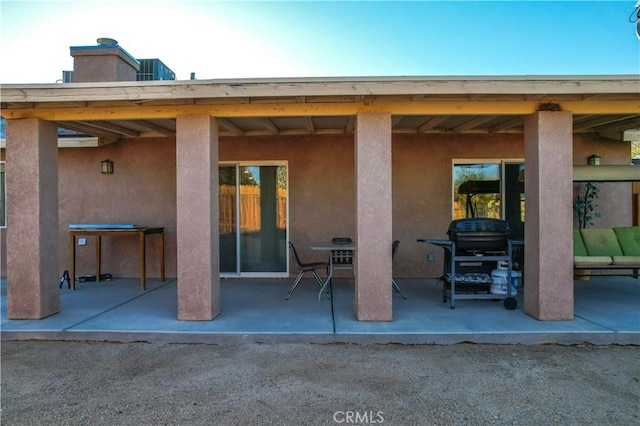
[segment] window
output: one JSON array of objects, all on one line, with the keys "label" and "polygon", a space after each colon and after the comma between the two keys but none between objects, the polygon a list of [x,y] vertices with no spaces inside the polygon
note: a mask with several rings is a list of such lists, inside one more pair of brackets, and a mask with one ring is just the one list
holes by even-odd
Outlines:
[{"label": "window", "polygon": [[489,161],[462,160],[453,162],[453,218],[458,219],[478,217],[486,217],[507,220],[512,230],[513,239],[523,239],[524,235],[525,207],[524,184],[524,163],[520,160],[501,160]]}]

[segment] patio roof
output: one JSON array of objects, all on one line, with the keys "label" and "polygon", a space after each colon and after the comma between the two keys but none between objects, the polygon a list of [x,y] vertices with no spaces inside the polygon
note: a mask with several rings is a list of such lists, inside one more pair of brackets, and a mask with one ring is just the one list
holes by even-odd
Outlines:
[{"label": "patio roof", "polygon": [[596,134],[618,140],[625,140],[624,132],[640,128],[640,77],[636,75],[615,76],[511,76],[489,77],[390,77],[208,80],[4,85],[0,88],[2,114],[6,119],[35,117],[56,122],[58,126],[100,138],[102,144],[125,138],[175,136],[175,116],[183,114],[208,114],[217,117],[221,136],[353,134],[355,115],[361,112],[389,112],[392,116],[392,132],[398,134],[523,133],[523,119],[534,111],[559,108],[573,112],[574,132]]}]

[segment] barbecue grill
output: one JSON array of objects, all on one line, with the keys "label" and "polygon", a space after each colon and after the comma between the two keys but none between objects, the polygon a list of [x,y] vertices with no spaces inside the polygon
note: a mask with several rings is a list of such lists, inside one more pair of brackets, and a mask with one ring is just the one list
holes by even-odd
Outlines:
[{"label": "barbecue grill", "polygon": [[456,242],[456,248],[458,249],[476,253],[489,252],[498,252],[505,251],[508,247],[508,241],[511,234],[508,222],[503,220],[488,218],[474,218],[470,219],[462,219],[452,221],[447,232],[450,240]]},{"label": "barbecue grill", "polygon": [[449,240],[418,240],[442,247],[445,251],[444,273],[442,278],[445,283],[443,287],[443,302],[449,299],[451,309],[455,308],[455,299],[504,299],[504,307],[510,310],[517,308],[517,301],[511,294],[511,285],[508,289],[506,297],[488,293],[492,282],[490,274],[499,261],[507,262],[508,266],[507,281],[511,281],[512,250],[511,231],[507,221],[490,218],[471,218],[452,221],[447,232]]}]

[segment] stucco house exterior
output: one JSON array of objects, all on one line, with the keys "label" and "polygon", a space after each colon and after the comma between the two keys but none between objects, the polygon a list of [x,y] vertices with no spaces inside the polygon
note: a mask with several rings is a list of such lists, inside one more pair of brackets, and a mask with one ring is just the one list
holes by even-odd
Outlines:
[{"label": "stucco house exterior", "polygon": [[[305,258],[314,256],[308,244],[338,236],[351,236],[357,245],[354,310],[359,321],[392,321],[391,277],[435,277],[442,273],[443,252],[416,242],[420,238],[445,238],[448,225],[462,210],[455,198],[457,170],[490,168],[500,182],[494,214],[507,219],[524,240],[524,312],[540,320],[573,319],[573,265],[572,236],[575,169],[587,167],[587,158],[597,153],[603,165],[629,166],[631,145],[625,133],[640,126],[640,76],[400,77],[158,81],[135,81],[136,60],[119,46],[72,48],[76,63],[74,83],[3,85],[1,89],[2,115],[6,121],[6,145],[0,149],[0,160],[6,173],[6,224],[0,231],[3,276],[7,278],[9,319],[43,318],[60,311],[58,279],[69,264],[69,225],[75,223],[129,223],[165,228],[166,274],[178,281],[178,320],[211,320],[220,312],[220,277],[294,277],[297,272],[289,263],[286,241],[293,241]],[[632,226],[632,183],[609,181],[601,192],[602,226]],[[103,242],[103,269],[123,278],[137,276],[135,240],[116,239]],[[91,241],[77,249],[79,273],[92,273],[94,252]],[[58,140],[58,128],[72,129],[88,137],[72,142]],[[149,249],[148,276],[158,278],[157,253]],[[390,252],[392,240],[402,241],[402,255],[392,267]],[[114,173],[101,174],[101,161],[112,160]],[[509,194],[510,179],[527,189]],[[257,204],[262,212],[250,213]],[[509,213],[509,202],[517,211]]]}]

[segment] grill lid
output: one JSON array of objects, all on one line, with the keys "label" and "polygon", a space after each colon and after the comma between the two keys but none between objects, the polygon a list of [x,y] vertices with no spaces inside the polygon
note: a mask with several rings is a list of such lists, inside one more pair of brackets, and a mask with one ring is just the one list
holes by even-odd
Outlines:
[{"label": "grill lid", "polygon": [[447,232],[450,240],[455,241],[458,248],[476,251],[487,251],[504,250],[508,244],[507,242],[511,235],[510,227],[508,221],[490,218],[472,218],[468,219],[461,219],[452,221]]}]

